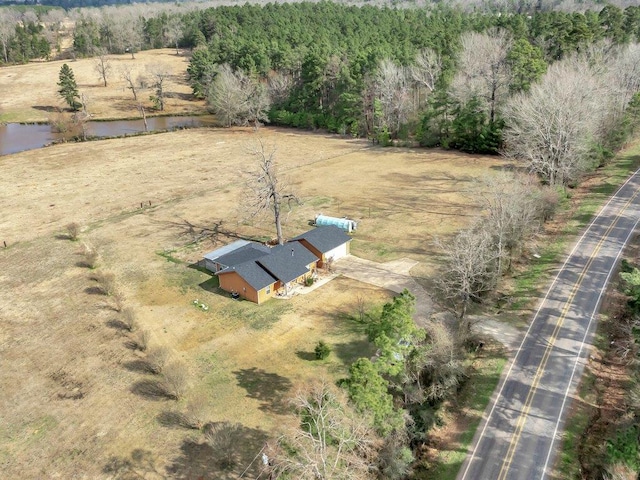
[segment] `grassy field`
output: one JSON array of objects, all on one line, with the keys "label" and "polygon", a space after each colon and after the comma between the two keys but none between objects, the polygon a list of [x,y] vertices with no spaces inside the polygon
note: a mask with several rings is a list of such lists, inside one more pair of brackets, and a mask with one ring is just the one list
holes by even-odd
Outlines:
[{"label": "grassy field", "polygon": [[[257,135],[248,129],[218,130],[203,129],[76,144],[66,144],[0,158],[1,236],[8,246],[0,251],[0,354],[4,362],[0,374],[0,469],[6,477],[108,478],[137,474],[152,478],[236,478],[277,429],[293,420],[284,400],[301,384],[323,376],[331,381],[343,377],[353,359],[373,354],[360,325],[352,319],[357,295],[364,296],[372,309],[390,299],[390,292],[339,277],[309,294],[260,306],[231,300],[216,289],[215,280],[193,266],[208,251],[231,239],[193,241],[204,228],[219,222],[225,230],[241,236],[268,238],[274,233],[267,217],[243,223],[243,173],[252,167],[247,148]],[[287,213],[284,229],[289,238],[306,230],[315,213],[352,217],[360,221],[352,252],[380,262],[407,256],[422,263],[411,272],[427,276],[434,266],[432,241],[435,235],[446,235],[466,224],[475,213],[469,193],[473,179],[502,166],[502,159],[422,150],[382,149],[362,141],[287,130],[263,129],[258,133],[269,145],[276,145],[282,174],[304,203]],[[102,257],[97,272],[112,272],[128,306],[134,308],[142,328],[150,331],[152,345],[169,347],[173,358],[189,365],[190,389],[182,401],[167,400],[142,387],[155,379],[141,368],[142,353],[132,350],[130,335],[122,329],[113,299],[99,293],[81,254],[83,241],[93,244]],[[232,421],[241,423],[237,464],[233,469],[216,470],[215,453],[197,431],[184,430],[166,421],[198,393],[208,396],[207,417],[211,422]],[[332,355],[322,363],[312,360],[313,347],[321,338],[333,347]],[[78,243],[66,239],[64,225],[78,221],[83,227]],[[209,307],[205,312],[193,304],[195,299]]]},{"label": "grassy field", "polygon": [[138,94],[138,101],[134,100],[132,93],[127,89],[121,73],[126,66],[131,69],[133,79],[149,76],[149,70],[158,66],[166,67],[171,74],[165,88],[167,100],[163,114],[204,113],[204,101],[195,101],[191,94],[191,89],[187,82],[186,71],[190,59],[184,54],[176,55],[175,48],[138,52],[133,60],[130,55],[109,55],[108,60],[111,67],[106,88],[96,72],[97,60],[92,58],[27,64],[0,68],[0,91],[11,93],[0,96],[0,122],[45,122],[50,120],[59,109],[68,107],[57,93],[58,76],[61,67],[65,62],[72,68],[80,93],[85,95],[92,119],[139,118],[138,102],[145,106],[149,114],[160,113],[152,111],[153,104],[149,98],[152,93],[150,89],[141,89]]}]

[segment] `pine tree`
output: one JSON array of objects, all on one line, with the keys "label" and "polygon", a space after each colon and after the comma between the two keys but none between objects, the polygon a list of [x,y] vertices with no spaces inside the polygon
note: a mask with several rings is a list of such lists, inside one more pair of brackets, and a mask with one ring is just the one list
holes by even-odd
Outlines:
[{"label": "pine tree", "polygon": [[57,85],[60,87],[58,91],[59,94],[66,102],[73,111],[79,110],[82,106],[82,104],[79,100],[80,97],[72,69],[65,63],[61,68],[59,75],[59,81]]}]

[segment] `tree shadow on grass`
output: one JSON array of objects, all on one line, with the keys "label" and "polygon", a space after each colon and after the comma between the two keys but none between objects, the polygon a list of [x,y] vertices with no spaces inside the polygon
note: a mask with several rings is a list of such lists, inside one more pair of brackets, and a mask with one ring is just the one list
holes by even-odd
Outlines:
[{"label": "tree shadow on grass", "polygon": [[154,373],[152,365],[147,361],[143,359],[136,359],[131,361],[130,361],[123,364],[126,369],[132,372],[140,373],[145,374]]},{"label": "tree shadow on grass", "polygon": [[296,351],[296,356],[301,359],[307,361],[311,361],[316,360],[316,357],[315,352]]},{"label": "tree shadow on grass", "polygon": [[240,424],[233,424],[226,422],[206,425],[205,430],[213,433],[209,436],[210,442],[199,443],[189,439],[185,439],[180,448],[181,453],[167,468],[167,476],[172,479],[185,480],[191,479],[214,480],[235,480],[239,477],[266,480],[268,475],[262,472],[263,465],[259,454],[268,439],[267,433],[259,429],[246,427]]},{"label": "tree shadow on grass", "polygon": [[150,379],[144,379],[133,384],[131,388],[131,392],[148,400],[161,401],[173,399],[173,397],[161,381]]},{"label": "tree shadow on grass", "polygon": [[239,386],[245,389],[248,397],[258,400],[261,404],[259,408],[264,411],[279,414],[287,414],[290,410],[284,401],[285,396],[292,389],[292,382],[287,378],[274,373],[270,373],[255,367],[232,372],[236,377]]},{"label": "tree shadow on grass", "polygon": [[98,286],[93,286],[85,288],[84,292],[91,295],[104,296],[105,294],[103,288],[102,288]]},{"label": "tree shadow on grass", "polygon": [[363,357],[366,358],[371,358],[375,353],[377,347],[368,341],[366,337],[365,338],[344,343],[338,343],[333,346],[333,350],[338,358],[345,364],[349,365],[353,363],[358,359]]},{"label": "tree shadow on grass", "polygon": [[107,326],[121,332],[127,332],[130,330],[128,326],[122,321],[118,319],[111,319],[106,322]]},{"label": "tree shadow on grass", "polygon": [[151,451],[141,449],[136,449],[131,452],[130,457],[122,457],[112,456],[103,469],[103,473],[110,475],[110,478],[116,478],[120,480],[131,480],[147,478],[161,478],[166,479],[168,477],[160,472],[156,467],[156,458]]},{"label": "tree shadow on grass", "polygon": [[168,428],[193,429],[192,425],[189,421],[187,417],[182,413],[177,411],[168,410],[162,412],[156,417],[159,423],[163,426]]}]

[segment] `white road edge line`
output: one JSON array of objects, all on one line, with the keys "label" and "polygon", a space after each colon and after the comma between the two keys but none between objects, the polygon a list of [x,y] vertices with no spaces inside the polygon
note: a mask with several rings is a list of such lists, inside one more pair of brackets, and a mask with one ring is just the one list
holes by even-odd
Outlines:
[{"label": "white road edge line", "polygon": [[[597,315],[602,297],[606,291],[606,288],[603,288],[598,297],[597,302],[591,315],[576,358],[573,367],[571,376],[566,389],[558,418],[556,423],[551,442],[542,472],[541,480],[546,477],[548,465],[556,438],[568,396],[585,344],[587,338],[593,321]],[[640,218],[638,218],[621,247],[611,268],[604,283],[605,287],[608,285],[611,275],[617,267],[618,261],[624,250],[629,240],[636,230],[637,227],[640,222]]]},{"label": "white road edge line", "polygon": [[527,338],[532,328],[535,323],[544,304],[557,282],[560,275],[565,269],[567,264],[584,239],[590,231],[595,223],[602,215],[605,210],[616,197],[619,192],[640,172],[640,167],[620,186],[603,207],[598,212],[566,258],[548,290],[540,303],[532,321],[529,326],[514,356],[509,369],[504,379],[490,411],[485,421],[484,426],[473,451],[468,461],[467,466],[460,480],[464,480],[468,472],[476,454],[479,444],[485,433],[490,420],[497,406],[497,401],[501,395],[518,357]]}]

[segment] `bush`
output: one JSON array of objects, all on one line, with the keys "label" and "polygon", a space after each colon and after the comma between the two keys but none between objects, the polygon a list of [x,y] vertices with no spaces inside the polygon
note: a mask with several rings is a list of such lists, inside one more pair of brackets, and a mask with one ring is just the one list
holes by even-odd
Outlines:
[{"label": "bush", "polygon": [[188,382],[188,371],[186,365],[181,362],[173,362],[168,364],[164,367],[163,378],[163,385],[168,396],[177,400],[183,397],[186,390]]},{"label": "bush", "polygon": [[116,285],[115,276],[113,273],[105,272],[98,272],[92,277],[94,281],[96,281],[101,292],[105,295],[109,296],[114,294],[116,289]]},{"label": "bush", "polygon": [[164,347],[156,347],[149,349],[146,358],[146,363],[147,361],[149,371],[154,374],[160,374],[163,370],[168,361],[170,356],[170,352],[168,348]]},{"label": "bush", "polygon": [[331,352],[331,349],[323,340],[319,341],[315,348],[315,356],[317,360],[323,360],[327,358]]},{"label": "bush", "polygon": [[77,222],[68,223],[65,227],[67,234],[67,238],[72,241],[76,241],[78,240],[81,229],[80,225]]},{"label": "bush", "polygon": [[190,399],[187,404],[184,416],[186,426],[195,429],[201,429],[205,426],[208,410],[208,399],[206,395],[202,394],[197,394]]},{"label": "bush", "polygon": [[121,319],[125,327],[128,331],[133,332],[137,330],[139,326],[136,319],[135,311],[130,307],[128,307],[121,310]]},{"label": "bush", "polygon": [[84,258],[83,265],[92,270],[97,268],[99,260],[99,254],[96,249],[92,245],[88,244],[83,244],[83,256]]},{"label": "bush", "polygon": [[114,303],[113,309],[118,312],[122,312],[124,308],[126,297],[123,291],[115,287],[111,295],[112,299],[113,299]]},{"label": "bush", "polygon": [[142,330],[138,332],[135,342],[135,348],[140,351],[145,352],[148,348],[150,337],[150,332],[147,330]]},{"label": "bush", "polygon": [[305,280],[305,284],[306,286],[310,286],[313,285],[314,282],[314,278],[312,277],[307,277]]}]

